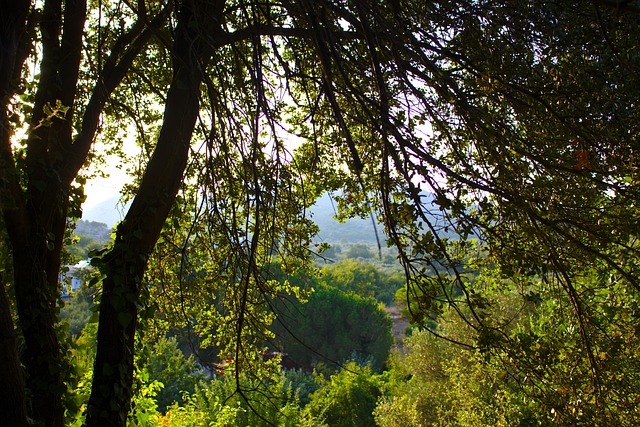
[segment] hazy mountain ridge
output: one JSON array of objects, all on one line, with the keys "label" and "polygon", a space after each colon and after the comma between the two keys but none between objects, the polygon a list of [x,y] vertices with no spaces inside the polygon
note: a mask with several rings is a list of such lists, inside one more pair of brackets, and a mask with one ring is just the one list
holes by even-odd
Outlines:
[{"label": "hazy mountain ridge", "polygon": [[123,207],[120,201],[120,196],[116,195],[88,208],[83,209],[83,220],[97,222],[105,224],[111,229],[115,224],[123,219],[129,206]]},{"label": "hazy mountain ridge", "polygon": [[97,242],[102,243],[109,241],[111,238],[111,228],[105,223],[94,221],[79,220],[76,225],[75,232],[77,235],[81,235],[89,237]]},{"label": "hazy mountain ridge", "polygon": [[[329,195],[325,194],[310,208],[311,219],[320,227],[320,232],[314,240],[318,242],[325,242],[331,244],[358,244],[377,245],[377,239],[379,239],[381,246],[385,246],[386,237],[383,225],[376,221],[375,226],[371,218],[352,218],[343,223],[335,220],[336,210],[335,203]],[[115,196],[85,210],[83,217],[84,221],[103,223],[110,229],[118,222],[122,220],[127,208],[122,206],[119,196]],[[427,203],[433,203],[426,198]]]},{"label": "hazy mountain ridge", "polygon": [[342,223],[335,219],[336,211],[335,205],[329,195],[324,195],[311,207],[312,219],[319,227],[320,231],[315,240],[321,242],[325,242],[331,244],[357,244],[361,243],[366,244],[376,244],[376,230],[382,245],[386,238],[383,232],[383,226],[376,221],[375,226],[371,218],[350,218],[346,222]]}]

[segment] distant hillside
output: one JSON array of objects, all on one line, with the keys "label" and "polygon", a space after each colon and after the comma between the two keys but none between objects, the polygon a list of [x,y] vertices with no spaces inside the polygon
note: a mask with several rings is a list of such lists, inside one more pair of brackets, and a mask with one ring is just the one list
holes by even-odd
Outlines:
[{"label": "distant hillside", "polygon": [[126,212],[126,208],[123,208],[120,202],[120,196],[117,195],[105,200],[104,201],[84,210],[83,213],[83,219],[102,223],[106,224],[110,228],[123,219]]},{"label": "distant hillside", "polygon": [[69,254],[76,262],[87,259],[89,254],[92,250],[104,248],[111,239],[111,227],[104,223],[92,221],[79,220],[74,231],[78,239],[75,243],[66,247]]},{"label": "distant hillside", "polygon": [[385,238],[382,225],[376,223],[375,228],[370,218],[363,219],[359,218],[353,218],[341,223],[334,218],[336,213],[333,201],[329,195],[323,195],[311,209],[312,215],[312,220],[320,227],[320,232],[316,240],[322,242],[326,242],[332,244],[376,244],[376,229],[382,245]]},{"label": "distant hillside", "polygon": [[[355,244],[359,243],[376,244],[375,232],[370,218],[362,219],[358,218],[350,219],[343,224],[334,219],[335,211],[330,197],[326,194],[310,209],[313,215],[312,219],[317,223],[321,231],[317,240],[334,244],[345,243]],[[83,213],[84,221],[104,223],[110,228],[123,219],[125,211],[120,204],[118,196],[115,196],[87,209]],[[378,223],[377,227],[381,241],[385,239],[382,234],[382,227]]]},{"label": "distant hillside", "polygon": [[111,228],[106,224],[101,222],[91,221],[79,220],[76,226],[75,232],[77,235],[86,236],[94,240],[99,243],[104,243],[110,241]]},{"label": "distant hillside", "polygon": [[[335,204],[329,195],[324,194],[311,209],[313,221],[319,226],[320,230],[317,241],[331,244],[350,245],[363,244],[376,245],[376,230],[382,247],[384,248],[387,237],[384,233],[384,227],[376,221],[375,228],[371,218],[352,218],[343,223],[338,222],[335,218],[336,212]],[[424,192],[421,196],[423,208],[434,215],[429,217],[438,231],[438,236],[457,240],[458,236],[451,227],[446,227],[447,223],[443,218],[443,213],[435,203],[432,196]]]},{"label": "distant hillside", "polygon": [[[320,228],[319,234],[315,240],[319,242],[325,242],[330,244],[349,245],[359,244],[376,245],[376,230],[381,244],[384,248],[386,237],[383,231],[383,226],[376,222],[375,229],[371,218],[352,218],[341,224],[335,219],[336,209],[330,195],[324,194],[311,209],[312,219]],[[87,221],[93,221],[106,224],[110,228],[123,219],[126,209],[119,203],[119,197],[115,196],[85,210],[82,217]]]}]

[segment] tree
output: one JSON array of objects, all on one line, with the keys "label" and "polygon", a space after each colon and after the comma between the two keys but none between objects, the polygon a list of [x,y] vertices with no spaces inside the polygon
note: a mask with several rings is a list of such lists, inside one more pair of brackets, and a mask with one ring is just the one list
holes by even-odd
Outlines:
[{"label": "tree", "polygon": [[[318,290],[311,294],[306,302],[294,304],[287,302],[276,307],[281,322],[273,326],[282,343],[282,349],[294,362],[304,367],[312,367],[320,362],[341,363],[350,359],[369,360],[373,369],[380,370],[384,367],[393,342],[393,337],[391,331],[392,321],[376,300],[370,297],[366,298],[352,293],[346,293],[338,289],[327,287]],[[283,324],[286,328],[278,327]]]},{"label": "tree", "polygon": [[370,426],[374,424],[373,412],[377,401],[381,393],[382,377],[372,373],[369,366],[360,366],[354,362],[349,362],[340,371],[334,374],[316,391],[311,395],[311,399],[305,410],[314,417],[321,420],[331,426]]},{"label": "tree", "polygon": [[158,393],[156,397],[158,411],[164,413],[169,406],[175,402],[182,403],[184,394],[193,394],[197,385],[201,382],[205,380],[204,374],[198,370],[193,354],[186,358],[183,352],[179,349],[177,340],[175,338],[164,338],[158,341],[149,351],[147,368],[151,380],[156,380],[163,384],[162,388]]},{"label": "tree", "polygon": [[[60,343],[56,335],[56,301],[59,291],[57,281],[67,217],[78,217],[84,178],[78,172],[91,156],[90,150],[103,112],[118,119],[131,114],[144,140],[146,121],[154,114],[136,108],[138,97],[133,95],[133,108],[113,94],[126,75],[142,78],[128,83],[131,88],[144,86],[145,91],[156,93],[165,105],[163,123],[128,215],[118,229],[113,247],[96,261],[103,273],[97,352],[87,424],[124,424],[129,405],[133,368],[133,348],[142,278],[146,264],[178,192],[190,152],[190,143],[199,109],[200,86],[204,69],[215,49],[250,40],[253,33],[245,29],[234,34],[221,28],[224,2],[193,1],[180,3],[168,49],[173,60],[173,75],[165,97],[161,73],[148,86],[150,65],[141,60],[132,65],[142,50],[160,56],[167,40],[164,26],[173,8],[173,1],[162,4],[140,2],[133,7],[121,2],[109,13],[102,9],[87,11],[86,1],[62,2],[46,1],[41,9],[23,0],[17,7],[2,4],[10,13],[4,15],[2,82],[2,209],[14,267],[14,286],[21,331],[27,345],[23,357],[27,370],[27,386],[33,398],[33,411],[29,415],[38,421],[52,425],[62,425],[64,409],[61,400],[65,388]],[[19,367],[14,357],[15,345],[3,347],[14,364],[11,370],[16,383],[8,382],[7,394],[19,401],[6,400],[12,409],[26,408]],[[11,415],[11,411],[2,411],[13,425],[26,425],[26,411]],[[27,126],[25,148],[12,140],[13,130]],[[27,57],[33,57],[39,64],[40,74],[24,74]],[[9,326],[12,322],[8,301],[0,312]],[[82,47],[86,41],[97,47],[84,57]],[[224,65],[242,72],[242,62]],[[236,16],[240,28],[246,25],[241,14]],[[102,13],[110,26],[102,27]],[[91,30],[84,35],[83,30],[87,22]],[[237,10],[230,6],[227,10],[232,16]],[[110,109],[104,109],[112,94]],[[210,44],[214,34],[221,37]],[[155,39],[153,46],[148,43],[153,35]],[[33,43],[43,49],[31,49]],[[257,185],[255,174],[251,181]]]},{"label": "tree", "polygon": [[370,259],[374,257],[373,253],[367,245],[363,244],[355,244],[350,247],[345,256],[349,258],[353,258]]},{"label": "tree", "polygon": [[[391,356],[389,378],[384,395],[376,409],[376,423],[382,426],[455,425],[466,426],[559,425],[612,425],[633,426],[639,422],[635,409],[638,401],[638,358],[628,356],[637,349],[638,338],[627,320],[633,303],[624,290],[618,289],[605,297],[606,292],[599,290],[585,297],[586,310],[591,310],[588,303],[604,298],[608,302],[598,305],[599,313],[588,312],[602,329],[591,337],[591,345],[598,350],[598,375],[595,383],[588,349],[583,343],[576,312],[561,290],[530,281],[526,287],[523,282],[511,282],[510,291],[504,291],[504,284],[488,293],[484,310],[485,322],[504,331],[506,336],[486,333],[481,338],[452,308],[442,312],[435,327],[437,333],[468,345],[464,348],[451,341],[439,339],[427,330],[415,331],[405,342],[405,351]],[[480,349],[472,348],[477,341],[484,345]],[[481,279],[488,285],[489,277]]]},{"label": "tree", "polygon": [[375,265],[370,263],[352,259],[343,259],[345,260],[324,266],[321,271],[322,275],[321,283],[329,287],[334,287],[348,293],[354,293],[361,296],[371,296],[382,302],[388,304],[392,302],[393,296],[402,285],[403,278],[398,274],[390,274],[384,271],[379,270]]},{"label": "tree", "polygon": [[[441,6],[451,18],[430,22],[428,33],[441,32],[451,36],[437,42],[430,57],[437,66],[442,51],[456,51],[457,59],[447,57],[445,69],[424,67],[424,63],[407,56],[408,85],[412,85],[424,106],[424,116],[416,114],[416,126],[422,119],[432,124],[432,134],[420,141],[391,130],[396,154],[395,169],[406,172],[401,184],[386,193],[387,218],[409,277],[409,298],[421,303],[420,313],[438,313],[442,305],[453,306],[475,332],[476,342],[466,343],[481,349],[509,347],[508,330],[496,319],[485,284],[475,287],[471,275],[477,267],[498,266],[500,280],[490,285],[506,292],[515,277],[519,286],[538,275],[546,286],[561,288],[567,297],[563,306],[576,312],[574,319],[584,351],[580,359],[591,367],[590,375],[597,404],[606,409],[618,404],[600,385],[608,368],[599,358],[599,337],[603,320],[597,313],[607,306],[587,296],[609,294],[608,289],[638,289],[636,227],[625,219],[636,215],[637,180],[627,161],[633,162],[637,112],[627,94],[638,94],[637,55],[619,56],[638,44],[637,38],[624,35],[637,25],[637,13],[616,14],[596,1],[587,11],[579,6],[533,4],[515,8],[494,3],[489,7],[467,5]],[[414,75],[427,84],[434,72],[436,84],[425,90],[412,79]],[[462,237],[454,241],[439,237],[448,229],[455,229]],[[409,180],[418,173],[428,181],[419,188]],[[489,257],[473,267],[466,262],[469,257],[480,258]],[[595,264],[598,280],[586,279]],[[440,210],[427,209],[433,196]],[[421,40],[430,46],[432,38],[425,32]],[[452,102],[443,101],[443,93],[449,93]],[[432,197],[419,191],[429,187]]]},{"label": "tree", "polygon": [[92,272],[87,271],[79,272],[74,273],[82,276],[81,285],[70,294],[60,309],[60,319],[68,324],[68,335],[71,337],[78,337],[87,323],[91,318],[94,313],[92,311],[94,307],[94,297],[93,290],[88,286],[91,279]]},{"label": "tree", "polygon": [[[12,290],[15,298],[20,331],[26,345],[20,359],[26,368],[26,386],[33,397],[28,406],[33,410],[29,414],[36,422],[51,425],[63,425],[64,366],[60,339],[56,330],[56,302],[59,296],[58,276],[68,216],[77,217],[82,198],[80,170],[88,159],[106,102],[152,34],[167,21],[171,6],[139,10],[140,18],[117,10],[113,19],[123,26],[106,28],[102,36],[109,40],[110,55],[102,56],[103,44],[86,58],[83,54],[85,22],[96,24],[88,14],[85,1],[45,1],[41,8],[27,1],[3,2],[0,97],[2,104],[0,134],[1,178],[0,197],[3,221],[13,265]],[[3,415],[9,425],[27,425],[25,387],[13,382],[22,368],[18,366],[3,387],[3,394],[14,398],[3,401]],[[29,57],[38,62],[38,72],[32,72],[26,65]],[[11,312],[5,304],[1,312],[11,325]],[[26,138],[20,142],[15,132],[26,128]],[[2,352],[16,352],[16,345],[2,346]]]},{"label": "tree", "polygon": [[[249,398],[245,399],[237,393],[237,386],[233,377],[225,376],[219,377],[201,384],[194,393],[185,396],[186,406],[171,405],[160,419],[160,426],[190,427],[195,426],[236,426],[240,425],[293,427],[298,426],[305,427],[318,426],[318,421],[304,414],[297,397],[298,390],[287,380],[284,374],[280,374],[271,380],[267,388],[257,384],[247,384],[246,388],[254,391],[249,394]],[[242,381],[252,381],[244,377]]]},{"label": "tree", "polygon": [[[57,327],[58,276],[68,218],[79,217],[85,165],[96,161],[92,149],[96,135],[117,136],[116,128],[130,116],[144,154],[140,176],[130,188],[134,201],[111,246],[96,262],[103,271],[97,351],[87,425],[124,425],[132,391],[134,339],[140,312],[146,313],[150,295],[160,284],[145,275],[148,261],[173,256],[172,273],[195,261],[207,262],[208,282],[225,301],[226,311],[209,317],[239,356],[257,349],[250,332],[270,321],[268,299],[278,288],[264,271],[276,255],[304,260],[313,226],[301,218],[321,191],[343,188],[337,207],[345,215],[379,214],[407,272],[409,291],[422,286],[423,304],[430,308],[436,297],[472,311],[458,310],[477,331],[486,331],[480,315],[483,299],[466,287],[462,263],[474,241],[443,239],[448,230],[479,241],[503,272],[534,272],[562,287],[572,302],[586,347],[594,324],[586,313],[576,278],[592,264],[614,274],[599,285],[638,288],[636,234],[638,100],[638,11],[633,2],[589,2],[378,2],[371,8],[360,2],[292,1],[279,3],[191,0],[159,2],[113,2],[111,9],[80,0],[2,3],[0,74],[0,203],[6,252],[10,256],[13,276],[0,300],[3,354],[9,379],[2,384],[2,415],[9,425],[27,425],[27,416],[42,424],[63,425],[66,371]],[[282,141],[287,133],[295,135],[302,145],[292,155]],[[19,360],[14,317],[25,345]],[[174,209],[183,214],[174,224],[165,222]],[[255,359],[239,357],[237,366],[250,367]],[[166,286],[185,284],[178,273]],[[427,275],[446,269],[451,272],[432,279]],[[164,253],[153,251],[160,237]],[[178,233],[177,224],[194,224]],[[598,371],[592,348],[591,365]]]}]

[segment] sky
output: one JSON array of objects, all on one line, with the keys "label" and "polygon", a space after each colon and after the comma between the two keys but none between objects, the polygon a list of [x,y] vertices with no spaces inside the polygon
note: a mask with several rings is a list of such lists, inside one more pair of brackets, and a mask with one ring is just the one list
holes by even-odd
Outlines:
[{"label": "sky", "polygon": [[87,197],[82,209],[83,213],[82,219],[88,221],[93,221],[105,223],[111,228],[114,224],[124,218],[124,207],[119,203],[121,186],[126,182],[126,176],[112,176],[111,178],[99,179],[88,181],[85,188],[85,193]]},{"label": "sky", "polygon": [[125,172],[112,166],[109,170],[110,177],[106,178],[97,178],[88,181],[85,188],[85,193],[87,197],[84,206],[87,209],[93,208],[105,201],[114,197],[119,196],[121,187],[127,182],[127,177]]},{"label": "sky", "polygon": [[[114,155],[107,157],[105,165],[101,166],[106,174],[109,175],[105,178],[95,178],[88,180],[85,186],[85,191],[86,199],[82,207],[83,213],[83,220],[107,223],[108,226],[112,226],[124,217],[124,207],[119,203],[121,187],[131,179],[126,172],[126,168],[121,168],[117,167],[123,162],[120,157]],[[125,155],[132,156],[137,149],[134,142],[130,141],[125,141]],[[106,150],[98,142],[95,150]]]}]

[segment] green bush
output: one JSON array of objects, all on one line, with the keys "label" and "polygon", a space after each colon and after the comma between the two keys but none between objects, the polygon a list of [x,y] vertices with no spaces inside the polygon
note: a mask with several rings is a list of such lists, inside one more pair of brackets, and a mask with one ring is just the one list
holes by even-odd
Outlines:
[{"label": "green bush", "polygon": [[315,392],[311,395],[311,399],[305,410],[313,417],[321,420],[329,426],[334,427],[367,427],[375,425],[373,413],[378,399],[381,394],[382,376],[373,374],[370,366],[361,366],[354,362],[349,362],[337,373],[333,375]]},{"label": "green bush", "polygon": [[204,373],[198,367],[192,355],[186,357],[179,347],[176,337],[161,338],[152,348],[149,355],[147,368],[151,380],[160,382],[163,386],[157,393],[157,403],[158,411],[163,412],[174,402],[183,403],[182,397],[185,393],[191,394],[195,391],[196,385],[205,380]]}]

